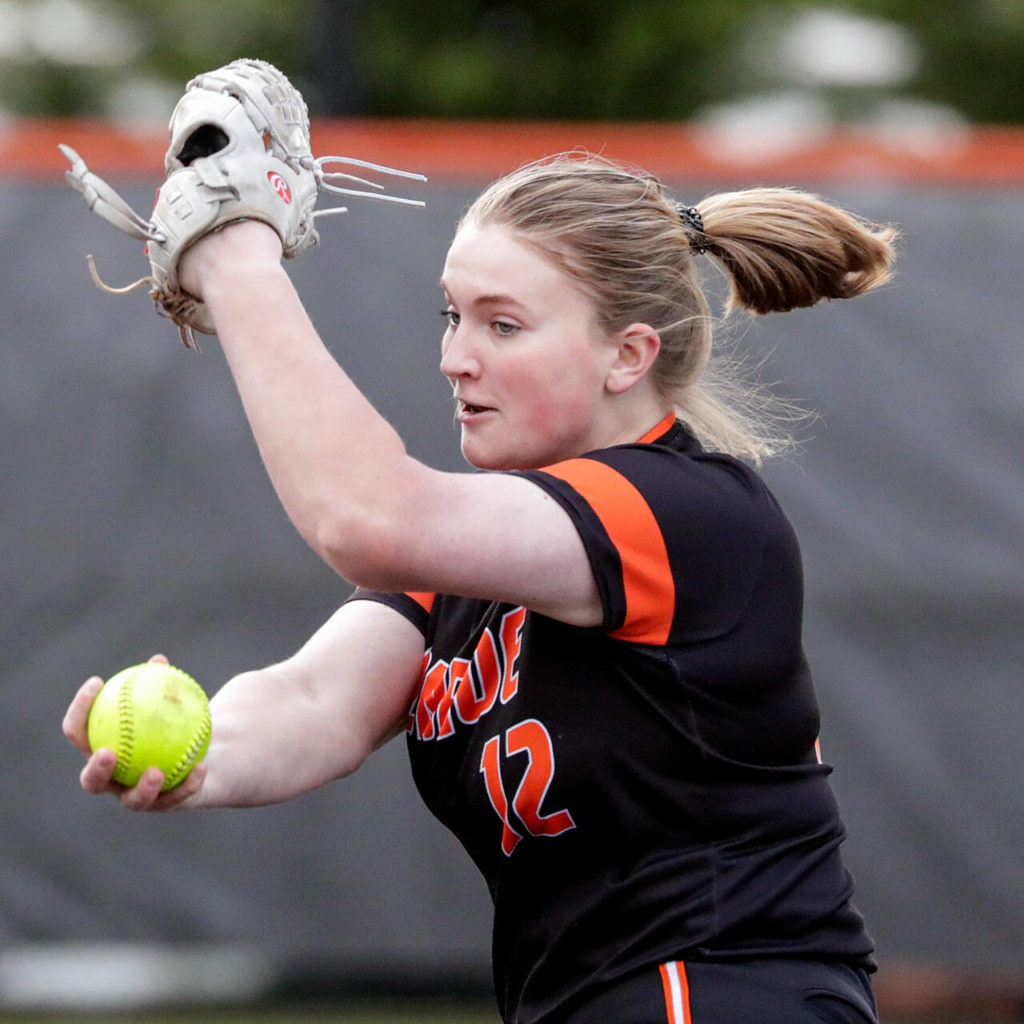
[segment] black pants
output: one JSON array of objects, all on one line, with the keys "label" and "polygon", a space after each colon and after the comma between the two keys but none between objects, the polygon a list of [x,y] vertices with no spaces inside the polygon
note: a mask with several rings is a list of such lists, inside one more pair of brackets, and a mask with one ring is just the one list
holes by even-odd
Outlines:
[{"label": "black pants", "polygon": [[878,1024],[877,1009],[867,971],[844,964],[782,959],[765,959],[732,963],[674,962],[632,977],[592,999],[566,1017],[563,1024]]}]

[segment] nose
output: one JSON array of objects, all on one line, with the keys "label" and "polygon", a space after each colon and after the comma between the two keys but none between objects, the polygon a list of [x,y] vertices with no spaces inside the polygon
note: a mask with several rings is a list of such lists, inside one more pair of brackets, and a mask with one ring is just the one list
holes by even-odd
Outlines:
[{"label": "nose", "polygon": [[472,340],[471,332],[463,325],[447,330],[443,341],[440,368],[442,373],[451,380],[468,377],[475,378],[479,376],[480,370],[479,358]]}]

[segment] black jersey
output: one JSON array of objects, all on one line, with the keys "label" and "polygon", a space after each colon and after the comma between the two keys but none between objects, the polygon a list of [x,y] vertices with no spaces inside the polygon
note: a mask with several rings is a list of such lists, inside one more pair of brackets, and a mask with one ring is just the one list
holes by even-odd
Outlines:
[{"label": "black jersey", "polygon": [[458,836],[486,879],[495,904],[493,963],[499,1003],[508,1024],[555,1021],[575,1003],[636,971],[669,961],[791,957],[838,959],[870,966],[871,943],[849,901],[852,885],[838,852],[844,833],[816,744],[820,717],[801,643],[802,577],[798,545],[789,523],[758,475],[732,457],[705,453],[687,429],[669,419],[636,444],[605,449],[522,475],[544,489],[568,511],[585,543],[603,603],[604,623],[595,629],[572,627],[520,607],[447,595],[353,595],[387,602],[421,627],[426,645],[421,688],[408,714],[407,735],[414,780],[430,810]]}]

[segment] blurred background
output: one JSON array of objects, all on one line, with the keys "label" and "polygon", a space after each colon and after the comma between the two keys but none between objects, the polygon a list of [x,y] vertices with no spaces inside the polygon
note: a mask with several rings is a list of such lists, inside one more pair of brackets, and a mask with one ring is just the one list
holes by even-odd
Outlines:
[{"label": "blurred background", "polygon": [[446,387],[438,372],[438,272],[457,217],[485,181],[526,159],[579,145],[647,165],[686,201],[735,185],[780,184],[810,188],[903,231],[895,283],[858,301],[724,325],[720,339],[763,365],[764,380],[817,415],[803,430],[800,450],[765,471],[803,540],[808,592],[806,641],[824,709],[823,746],[850,832],[845,851],[880,955],[879,992],[888,1020],[1024,1020],[1024,458],[1024,128],[1024,4],[1019,0],[853,0],[833,3],[694,0],[415,3],[411,0],[0,0],[0,692],[6,712],[0,720],[0,1016],[83,1013],[121,1018],[171,1010],[348,1014],[357,1003],[413,1020],[415,1006],[433,1006],[436,1020],[490,1022],[488,893],[461,849],[419,805],[399,741],[378,752],[357,776],[281,807],[165,817],[132,816],[77,789],[78,756],[60,736],[60,716],[79,681],[165,652],[213,692],[233,673],[290,655],[349,592],[302,544],[272,495],[214,339],[193,356],[141,292],[115,298],[94,289],[84,258],[93,252],[105,281],[125,285],[147,271],[137,245],[93,215],[65,184],[57,141],[71,144],[143,212],[160,180],[167,117],[188,78],[242,55],[270,59],[290,76],[310,103],[315,153],[341,153],[429,173],[423,212],[364,204],[322,223],[320,248],[289,267],[326,341],[419,457],[443,469],[461,468]]},{"label": "blurred background", "polygon": [[451,0],[443,5],[403,0],[4,0],[0,10],[0,107],[8,116],[96,115],[128,120],[162,119],[181,91],[182,79],[241,55],[258,55],[287,69],[316,115],[385,115],[470,118],[677,120],[716,116],[724,105],[752,104],[761,109],[831,120],[915,120],[935,124],[1024,122],[1024,8],[1018,0],[850,0],[830,4],[793,0],[699,0],[502,2],[498,0]]}]

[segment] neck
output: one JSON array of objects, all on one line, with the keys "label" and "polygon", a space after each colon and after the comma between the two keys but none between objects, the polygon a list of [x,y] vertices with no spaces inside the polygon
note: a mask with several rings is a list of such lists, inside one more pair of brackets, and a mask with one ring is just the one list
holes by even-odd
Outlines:
[{"label": "neck", "polygon": [[656,428],[669,416],[674,416],[674,408],[660,396],[650,395],[648,400],[633,402],[628,410],[623,410],[624,414],[618,417],[609,432],[612,436],[605,446],[634,443]]}]

